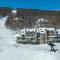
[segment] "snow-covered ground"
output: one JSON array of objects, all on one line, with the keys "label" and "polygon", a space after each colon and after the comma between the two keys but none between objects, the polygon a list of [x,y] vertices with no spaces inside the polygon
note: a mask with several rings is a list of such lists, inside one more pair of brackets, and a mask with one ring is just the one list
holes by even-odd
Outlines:
[{"label": "snow-covered ground", "polygon": [[6,20],[8,16],[5,17],[0,19],[0,60],[60,60],[60,43],[56,43],[55,49],[59,49],[58,50],[57,52],[50,52],[50,48],[47,44],[37,45],[24,45],[20,44],[19,46],[16,47],[18,48],[14,47],[15,39],[15,37],[13,33],[15,32],[13,31],[8,30],[10,29],[6,29],[4,25]]}]

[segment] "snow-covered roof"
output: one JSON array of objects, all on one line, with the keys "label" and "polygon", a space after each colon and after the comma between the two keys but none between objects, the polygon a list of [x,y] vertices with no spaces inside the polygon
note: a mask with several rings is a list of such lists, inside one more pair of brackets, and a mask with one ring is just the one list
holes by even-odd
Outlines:
[{"label": "snow-covered roof", "polygon": [[17,18],[12,18],[18,20],[20,18],[15,17]]},{"label": "snow-covered roof", "polygon": [[54,38],[58,36],[48,36]]},{"label": "snow-covered roof", "polygon": [[16,13],[16,10],[12,10],[12,13]]},{"label": "snow-covered roof", "polygon": [[58,34],[60,34],[60,29],[57,29]]},{"label": "snow-covered roof", "polygon": [[21,34],[20,33],[16,33],[15,36],[16,37],[21,37]]},{"label": "snow-covered roof", "polygon": [[26,31],[36,31],[36,29],[26,29]]},{"label": "snow-covered roof", "polygon": [[50,31],[55,29],[53,28],[38,28],[41,30],[46,30],[46,29]]},{"label": "snow-covered roof", "polygon": [[53,30],[54,32],[54,28],[25,28],[21,30],[21,34],[26,34],[24,33],[28,31],[33,32],[31,31],[37,32],[35,31],[42,33],[40,34],[45,34],[45,31],[46,29],[50,31]]}]

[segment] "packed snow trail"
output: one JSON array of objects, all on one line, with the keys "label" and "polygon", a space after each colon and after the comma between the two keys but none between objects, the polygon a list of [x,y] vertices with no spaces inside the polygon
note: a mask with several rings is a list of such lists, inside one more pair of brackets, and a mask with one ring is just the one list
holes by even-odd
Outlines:
[{"label": "packed snow trail", "polygon": [[15,43],[15,39],[14,34],[13,36],[14,31],[10,31],[10,30],[5,28],[5,23],[8,17],[8,16],[5,17],[0,19],[0,60],[60,60],[60,43],[58,45],[57,43],[55,48],[59,49],[59,51],[55,52],[50,52],[50,50],[49,52],[50,48],[47,44],[37,45],[21,45],[21,44],[16,48],[12,45]]},{"label": "packed snow trail", "polygon": [[5,46],[3,47],[8,46],[8,48],[10,44],[11,46],[11,42],[12,43],[14,39],[12,38],[15,36],[11,35],[14,33],[8,29],[6,29],[5,25],[6,19],[7,21],[8,16],[6,16],[0,19],[0,42],[1,46]]}]

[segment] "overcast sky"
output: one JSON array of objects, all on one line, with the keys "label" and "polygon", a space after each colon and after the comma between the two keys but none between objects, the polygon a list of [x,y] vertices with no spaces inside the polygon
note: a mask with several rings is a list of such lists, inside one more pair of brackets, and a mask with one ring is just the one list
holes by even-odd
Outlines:
[{"label": "overcast sky", "polygon": [[60,10],[60,0],[0,0],[0,7],[12,7],[13,9],[18,8],[27,8],[38,9],[51,10]]}]

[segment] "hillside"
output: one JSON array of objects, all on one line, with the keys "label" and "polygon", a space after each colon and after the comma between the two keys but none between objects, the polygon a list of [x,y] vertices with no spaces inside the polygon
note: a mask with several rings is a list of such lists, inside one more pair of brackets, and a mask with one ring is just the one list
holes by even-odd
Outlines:
[{"label": "hillside", "polygon": [[[59,11],[58,10],[56,11],[56,10],[37,10],[37,9],[21,9],[21,8],[18,8],[16,9],[16,13],[12,13],[11,16],[7,19],[6,24],[7,27],[9,27],[10,29],[14,29],[15,31],[16,29],[21,29],[21,28],[32,28],[35,27],[36,23],[38,21],[38,19],[44,19],[44,21],[47,20],[48,22],[45,23],[45,22],[43,22],[45,25],[44,25],[45,27],[55,27],[55,28],[60,28],[60,11]],[[48,25],[46,25],[47,23]],[[46,25],[46,26],[45,25]]]},{"label": "hillside", "polygon": [[[44,19],[44,22],[41,22],[43,23],[39,22],[40,23],[42,23],[38,26],[43,27],[49,27],[60,28],[60,11],[58,10],[44,10],[32,9],[20,8],[16,8],[16,10],[12,10],[12,8],[8,7],[0,7],[0,17],[1,15],[0,19],[2,16],[9,15],[8,20],[7,18],[6,24],[5,24],[7,28],[14,30],[25,28],[34,28],[38,23],[37,23],[39,19]],[[46,23],[46,21],[47,21],[47,22]],[[42,26],[40,26],[40,25],[41,25]]]},{"label": "hillside", "polygon": [[0,15],[3,15],[1,16],[6,15],[10,15],[12,10],[12,8],[8,7],[0,7]]},{"label": "hillside", "polygon": [[19,43],[17,47],[13,45],[16,44],[16,40],[15,35],[14,36],[15,31],[11,31],[11,30],[5,28],[5,23],[7,19],[9,16],[6,16],[0,19],[0,60],[60,60],[60,43],[55,43],[56,47],[55,45],[55,49],[59,49],[58,50],[57,52],[52,52],[51,53],[50,48],[47,44],[37,45],[31,45],[27,44],[27,45],[20,44],[19,46]]}]

